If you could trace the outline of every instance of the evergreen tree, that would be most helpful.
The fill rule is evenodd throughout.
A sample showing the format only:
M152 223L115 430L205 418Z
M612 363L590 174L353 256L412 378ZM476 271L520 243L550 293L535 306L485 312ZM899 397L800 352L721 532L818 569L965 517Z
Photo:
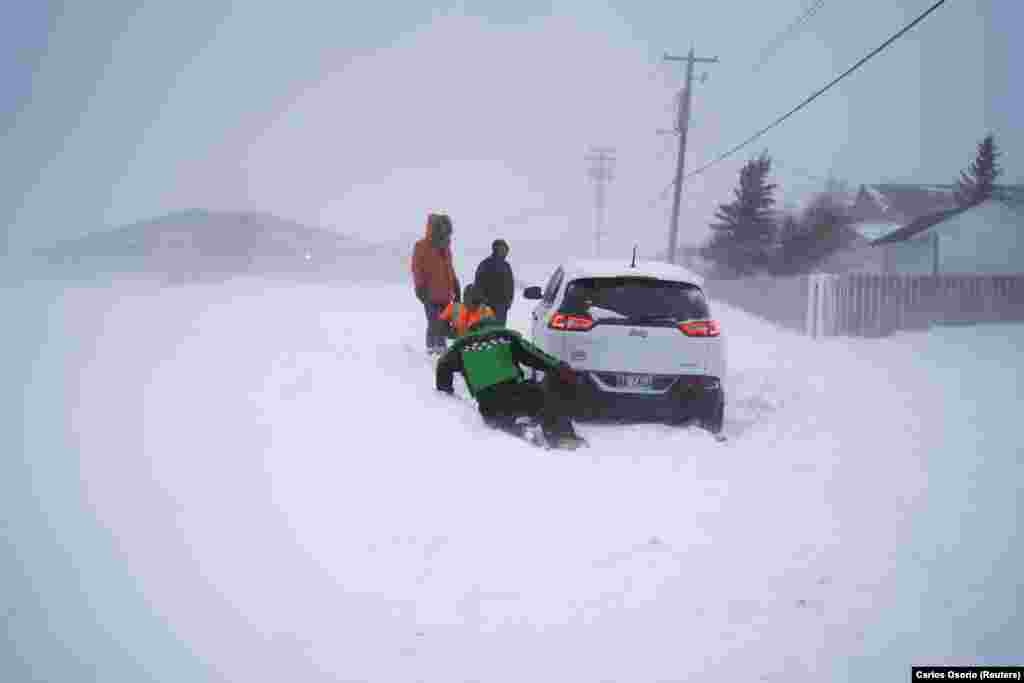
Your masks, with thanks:
M721 204L715 214L717 222L710 225L712 235L704 250L706 257L728 273L741 276L755 273L769 266L771 253L776 234L775 218L773 209L776 184L769 183L767 177L771 169L771 160L765 152L758 157L747 162L740 171L739 185L734 191L735 200L726 204Z
M847 247L857 239L857 233L852 227L854 221L842 197L827 191L816 196L799 216L789 215L784 219L779 231L779 241L775 263L775 272L784 275L793 275L808 272L839 250Z
M959 206L964 207L975 205L992 197L995 187L995 180L1002 172L998 165L997 160L1000 154L996 147L993 134L989 134L978 144L976 157L969 167L967 171L961 171L960 178L957 182L955 197Z
M799 257L801 243L804 237L804 228L798 214L790 212L783 217L779 225L778 234L778 243L776 247L772 271L776 274L783 275L790 275L800 272L803 266L802 261Z

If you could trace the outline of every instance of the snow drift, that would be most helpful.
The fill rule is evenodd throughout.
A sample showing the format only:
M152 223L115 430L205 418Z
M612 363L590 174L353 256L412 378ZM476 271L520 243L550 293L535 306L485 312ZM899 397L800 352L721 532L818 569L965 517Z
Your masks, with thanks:
M181 680L668 681L695 678L797 681L852 676L860 656L894 640L887 623L922 615L929 589L916 580L918 602L906 603L906 577L943 575L924 550L956 539L921 532L937 508L934 493L949 459L972 460L976 451L1020 482L1020 453L1005 425L1020 407L1021 329L1006 327L987 339L989 351L1002 354L1003 370L953 392L941 367L970 358L957 338L925 333L884 340L810 341L719 304L716 309L728 339L726 445L701 431L652 425L579 427L593 447L572 453L543 452L486 428L470 403L437 395L428 365L404 347L422 345L423 316L406 285L282 286L256 280L235 280L226 284L129 291L82 289L65 292L34 323L47 334L23 374L21 454L6 465L11 496L9 539L17 561L9 670L23 677ZM942 615L884 661L881 678L904 678L907 666L1010 652L1007 640L942 640ZM1020 485L996 476L1006 487L994 512L1001 543L1020 548L1006 514L1019 516ZM947 582L942 599L965 610L971 594ZM520 300L512 310L512 325L527 330L528 304ZM1021 594L1004 572L1002 610ZM996 430L972 444L968 420ZM956 503L982 509L981 493ZM992 547L976 540L973 554L992 554Z

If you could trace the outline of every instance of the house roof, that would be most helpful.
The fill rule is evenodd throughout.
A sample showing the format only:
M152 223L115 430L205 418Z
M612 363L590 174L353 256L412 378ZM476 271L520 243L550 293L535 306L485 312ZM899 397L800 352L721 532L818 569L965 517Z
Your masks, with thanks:
M995 196L999 198L1014 208L1019 208L1024 207L1024 185L997 185L994 189Z
M856 197L850 208L851 215L857 220L867 222L899 222L905 224L922 217L957 208L956 195L956 184L933 184L879 183L861 185ZM995 186L995 196L1009 202L1019 204L1024 203L1024 185L1000 184Z
M897 222L885 221L877 222L866 221L852 224L851 228L867 241L877 240L890 234L903 227L903 224Z
M968 209L964 208L954 208L925 215L918 218L898 229L872 241L871 246L904 241Z
M882 184L862 185L856 199L851 207L851 211L855 218L871 221L908 222L920 217L956 207L953 185L926 185L883 183Z

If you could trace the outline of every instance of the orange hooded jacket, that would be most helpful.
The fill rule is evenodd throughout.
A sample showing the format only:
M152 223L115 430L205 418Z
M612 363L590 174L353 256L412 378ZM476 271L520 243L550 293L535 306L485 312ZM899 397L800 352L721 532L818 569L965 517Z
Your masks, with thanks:
M428 219L425 237L415 243L411 266L415 288L427 287L427 299L434 304L443 305L453 301L459 285L454 269L450 247L440 249L432 244L432 224Z

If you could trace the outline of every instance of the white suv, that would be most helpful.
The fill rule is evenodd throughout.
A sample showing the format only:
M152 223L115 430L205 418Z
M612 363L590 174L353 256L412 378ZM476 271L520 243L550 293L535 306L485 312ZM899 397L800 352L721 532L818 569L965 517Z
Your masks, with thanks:
M610 261L571 261L556 268L544 289L536 286L525 288L524 298L540 301L532 313L531 340L546 352L573 365L582 377L574 416L584 419L652 420L683 424L693 421L715 434L721 431L724 413L724 395L722 384L726 371L724 342L719 325L711 317L701 278L685 269L665 263L650 262L633 264Z

